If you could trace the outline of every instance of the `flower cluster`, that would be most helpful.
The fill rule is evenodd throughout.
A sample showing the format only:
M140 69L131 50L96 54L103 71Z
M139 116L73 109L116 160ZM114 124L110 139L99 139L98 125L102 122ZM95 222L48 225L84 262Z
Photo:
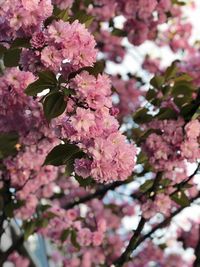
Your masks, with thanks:
M55 205L46 213L51 212L54 216L54 217L50 222L46 228L40 230L40 233L46 236L59 243L60 243L62 239L62 235L66 230L70 232L71 231L75 231L77 235L77 239L78 243L81 247L90 246L100 246L103 241L104 234L106 230L106 222L103 218L98 220L96 227L97 228L93 231L90 230L90 227L86 227L79 219L80 215L78 209L72 209L65 211L67 210L62 209L58 206ZM66 240L63 240L67 242L64 243L68 243Z
M144 249L141 251L135 256L133 261L131 261L124 266L127 267L133 267L148 266L149 262L150 262L156 265L166 267L171 267L175 266L180 267L191 267L192 265L192 260L190 259L184 259L181 253L179 252L168 252L164 249L165 250L162 249L153 242L151 241L147 241L144 245Z
M0 128L3 133L16 131L19 135L19 140L17 146L18 151L17 155L4 159L4 163L6 170L4 176L17 191L16 197L22 200L27 200L26 205L18 211L18 215L23 218L29 218L34 213L40 197L43 196L50 196L53 192L53 181L56 179L58 172L56 168L52 166L42 166L47 154L59 141L49 128L43 114L41 105L35 100L25 95L24 90L30 82L34 81L35 78L32 73L23 71L16 68L7 69L3 77L0 77L0 83L1 87L0 91L1 99L1 104L0 117L1 119ZM45 191L45 186L48 188Z
M135 159L136 150L132 144L128 144L125 137L118 131L119 125L114 116L110 114L111 106L112 108L111 93L111 86L108 76L99 74L96 78L85 71L75 76L70 83L70 88L74 89L77 95L78 99L75 98L71 99L71 108L72 115L64 115L60 118L58 124L62 127L61 136L79 144L80 148L89 156L85 159L76 160L75 165L75 170L77 174L85 178L91 175L96 180L100 182L108 182L125 179L132 173ZM76 107L76 103L77 99L84 107Z
M1 20L0 25L0 41L8 41L13 38L20 37L25 37L30 36L36 31L40 29L45 19L51 16L53 10L53 6L50 0L32 0L34 1L28 0L14 0L11 4L10 0L6 0L1 3L0 14Z
M192 50L192 47L189 41L192 35L192 24L189 22L184 23L180 20L179 20L175 23L170 25L168 29L163 33L161 35L158 42L161 45L169 45L172 51L175 52L176 52L182 49L183 50Z
M15 267L19 267L21 266L28 267L30 262L29 261L28 259L20 255L17 252L13 252L9 257L8 259L9 263L10 263L14 264Z
M49 25L45 33L45 38L47 46L42 50L41 55L41 61L45 67L51 69L56 72L60 70L61 64L63 60L66 60L72 64L75 69L78 69L85 66L91 66L96 60L96 56L97 52L95 48L96 44L94 38L88 31L85 27L76 20L71 25L69 22L65 22L61 21L56 21Z
M104 205L101 200L94 199L87 204L87 211L83 213L81 212L81 208L77 207L73 209L66 210L59 208L58 202L54 204L52 208L48 210L44 216L48 216L49 211L55 216L50 222L46 228L39 230L41 234L54 240L59 245L63 244L63 254L55 250L51 257L53 261L57 264L61 263L65 266L82 266L97 266L106 262L109 264L120 255L120 252L127 237L122 238L119 236L113 234L113 231L116 231L122 223L121 218L116 214L117 210L122 216L130 216L134 214L134 211L132 205L123 203L119 207L115 201L117 200L111 201L112 208L104 208ZM71 245L69 240L71 234L76 232L76 241L80 246L80 250L78 250ZM71 251L70 257L66 257L64 253ZM107 247L109 248L104 254L102 247ZM71 191L72 194L73 189Z
M187 248L191 247L192 248L196 248L197 244L198 244L198 240L199 224L199 218L196 220L190 219L186 220L187 229L181 228L177 229L178 240L182 242L184 247Z
M92 66L96 59L95 40L82 24L77 21L70 23L59 20L52 22L47 28L32 28L31 48L22 50L20 62L22 70L15 68L7 69L0 79L1 91L0 90L2 104L0 112L1 120L0 127L2 132L11 132L16 131L19 135L18 153L5 159L4 164L6 168L4 176L15 189L15 195L18 200L29 200L17 212L17 216L26 219L33 215L41 197L48 198L53 194L56 179L60 169L52 166L43 166L44 160L51 149L60 142L58 138L65 138L73 143L77 143L86 154L86 158L76 159L74 168L76 173L84 178L91 176L96 180L102 182L109 182L117 180L124 180L132 173L135 160L135 149L133 145L127 143L126 139L118 130L119 124L112 114L111 85L108 76L99 74L97 78L84 71L78 74L67 84L75 90L75 95L69 96L67 100L67 108L64 114L49 125L44 117L41 104L38 98L33 99L24 93L25 88L36 79L38 71L48 68L56 74L60 70L67 78L70 72L85 66ZM29 35L22 24L20 29L23 34ZM53 130L57 129L61 122L62 133ZM23 1L24 6L28 9L28 1ZM108 148L111 153L106 153ZM64 59L69 62L63 62ZM29 8L31 9L31 2Z
M23 49L20 62L24 70L28 70L32 72L40 71L46 69L50 69L56 73L67 67L69 62L73 68L73 70L77 70L82 67L88 66L92 66L96 59L97 51L95 48L96 43L93 36L89 32L84 25L78 22L78 19L72 23L66 22L61 20L57 21L54 21L46 28L34 32L30 41L32 48L30 49Z
M176 10L173 6L170 0L164 0L160 1L156 0L143 0L115 1L109 1L109 5L106 0L100 0L94 1L94 4L89 7L90 12L94 15L101 20L108 21L117 15L123 15L126 19L122 29L128 34L128 39L132 44L136 45L140 45L145 41L154 39L157 35L157 29L158 25L165 23L167 20L167 14L170 10L172 16L176 14Z
M122 37L117 36L110 34L110 32L104 29L103 29L95 36L96 42L97 40L98 47L103 54L104 58L105 58L116 63L120 63L124 60L126 53L125 48L122 43L123 39Z
M157 194L154 200L148 199L147 202L142 205L142 213L144 218L147 219L151 218L152 217L156 214L158 213L162 213L163 215L168 216L169 215L171 210L172 202L168 195L163 194L161 193L162 194Z
M144 147L147 153L150 157L150 162L156 170L161 171L167 171L167 177L171 175L171 180L175 179L176 182L181 181L186 175L186 169L185 160L192 162L196 162L200 157L199 143L200 129L200 124L199 120L193 120L184 126L184 121L180 118L177 120L171 120L156 121L151 124L152 129L162 130L162 134L153 133L148 136L146 143ZM176 177L175 172L172 176L173 170L178 173L179 179Z
M183 141L184 136L183 133L183 129L184 121L180 118L177 120L170 120L156 121L152 122L149 126L153 129L161 130L161 134L155 133L150 134L146 140L145 149L150 158L149 157L150 162L154 167L157 171L162 171L170 169L170 165L176 163L181 160L180 155L180 147Z
M194 120L190 122L185 126L186 137L184 141L181 146L181 152L182 156L186 158L188 161L192 162L196 162L200 157L200 123L198 120Z

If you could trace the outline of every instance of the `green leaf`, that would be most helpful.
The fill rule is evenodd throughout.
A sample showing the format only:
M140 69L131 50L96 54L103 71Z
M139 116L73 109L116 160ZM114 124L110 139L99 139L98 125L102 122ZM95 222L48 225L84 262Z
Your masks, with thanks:
M64 230L63 230L61 234L60 239L62 243L67 240L68 237L70 233L70 229L66 229Z
M144 181L146 182L140 186L140 191L144 193L148 191L150 189L151 189L154 183L154 181L152 180L146 180L148 181Z
M171 196L171 199L181 206L184 207L190 205L190 202L188 198L184 192L182 191L180 191L176 193Z
M47 218L40 218L42 219L37 219L35 222L35 227L36 229L40 228L44 228L48 226L49 222L49 219Z
M60 20L60 19L66 22L66 21L70 20L69 19L68 9L63 9L65 10L59 9L55 4L52 16L48 17L44 22L44 26L46 27L51 24L54 20Z
M190 121L192 114L196 115L194 114L195 112L195 107L193 103L188 103L190 104L186 104L182 106L180 112L181 116L183 116L186 120L189 119Z
M91 185L94 184L94 180L90 177L86 178L81 177L77 175L75 175L75 178L77 182L78 182L81 187L86 187Z
M30 96L35 96L39 93L46 89L55 89L57 86L57 82L56 77L53 72L47 71L43 71L45 72L41 72L38 74L39 78L39 79L32 83L26 88L25 93Z
M161 180L160 184L164 187L166 187L170 185L171 184L171 180L167 178L165 178Z
M6 47L2 45L0 45L0 57L7 51Z
M70 176L74 170L74 165L75 159L81 158L85 156L85 153L82 151L80 151L78 152L73 155L67 160L66 165L65 172L66 176Z
M63 83L67 83L67 81L64 77L63 75L60 75L58 79L59 84Z
M118 28L114 28L111 33L112 35L120 37L124 37L127 36L127 32L123 30Z
M161 244L159 244L159 248L163 250L164 250L168 247L167 244L163 243Z
M74 247L78 249L80 249L80 245L78 244L77 239L76 231L75 230L71 230L71 242Z
M146 155L142 150L137 157L137 164L141 164L145 163L148 159L147 155Z
M193 99L190 97L184 96L180 96L175 98L174 97L174 102L177 106L177 108L178 106L180 110L184 108L182 107L185 107L188 103L189 102Z
M17 133L13 132L9 132L11 133L1 133L0 136L0 149L1 157L7 157L7 156L15 154L17 152L16 147L19 138Z
M60 10L62 9L60 9L56 6L55 5L53 13L56 18L59 19L60 19L66 22L67 20L68 22L69 18L68 9Z
M172 4L176 4L177 5L182 6L186 5L186 2L177 0L171 0L172 2Z
M165 80L169 80L175 77L178 71L178 69L175 62L173 63L172 64L172 65L166 69L165 76L164 74Z
M160 87L164 84L165 80L165 78L164 77L160 75L161 76L158 75L156 76L155 76L151 79L150 84L155 87L155 88L160 89Z
M76 158L76 155L79 153L76 154L71 157L70 157L66 163L65 171L65 175L68 177L71 175L74 170L74 162Z
M155 117L158 119L162 120L167 119L176 119L177 117L177 113L173 110L169 108L161 108L159 112Z
M64 99L64 95L60 92L53 92L49 94L45 97L45 99L43 105L44 112L45 116L48 120L52 120L50 119L57 117L62 114L65 110L66 108L66 104L67 104L65 100Z
M134 113L133 118L134 120L137 124L150 122L153 118L153 116L149 114L146 113L150 111L146 108L144 107L139 109Z
M95 76L96 77L99 75L97 74L102 74L105 68L105 62L104 60L100 60L96 62L93 67L84 67L75 72L72 72L69 76L69 80L75 77L75 76L83 71L87 71L90 74Z
M75 90L74 90L70 88L66 88L61 86L61 90L62 89L65 96L69 96L74 95L76 94Z
M24 239L27 240L29 236L33 234L35 230L36 226L36 222L35 221L31 221L29 222L25 222L23 226L24 232Z
M87 67L83 70L85 70L89 72L89 74L96 76L98 76L98 74L102 74L105 68L105 61L103 60L99 60L101 61L98 61L95 63L93 67Z
M171 97L171 90L172 90L171 86L167 85L163 85L165 86L162 86L161 90L163 94L162 100L163 98L164 100L169 97L169 94Z
M19 64L20 57L21 51L21 49L17 49L18 48L14 49L10 49L6 51L5 50L4 57L4 65L7 67L11 67L18 66Z
M186 80L183 80L179 81L175 82L175 83L172 89L172 95L175 97L184 96L191 97L192 94L195 89L191 82L185 81Z
M58 18L66 22L67 20L68 22L69 17L67 8L66 10L62 10L59 15L57 15Z
M79 10L78 12L74 13L75 15L69 20L72 22L76 20L79 20L80 23L84 23L86 27L89 27L91 24L94 18L94 16L90 15L89 15L83 10Z
M150 134L155 133L160 134L161 132L159 130L155 129L149 129L145 131L141 131L140 129L136 128L132 130L133 138L135 142L139 145L141 145L144 141L145 143L145 141Z
M51 84L56 84L57 82L56 76L55 75L52 71L46 70L47 71L43 71L38 73L39 79L45 82L49 82Z
M84 0L84 6L87 7L92 3L92 0Z
M192 101L192 95L193 93L196 89L191 82L182 80L182 81L175 82L175 83L172 89L172 92L171 92L174 97L174 103L180 108L184 107L186 105L191 101Z
M156 89L150 89L147 91L146 98L148 101L151 101L153 98L154 100L157 96L157 91L154 90Z
M80 150L76 145L72 144L61 144L53 148L47 156L43 165L55 165L53 166L65 165L70 158L79 152L80 152Z
M48 89L52 86L51 85L50 83L46 83L45 81L45 83L39 79L29 85L26 89L25 92L28 96L35 96L39 93L46 89Z
M180 75L174 79L175 82L182 81L188 81L189 82L193 80L193 78L188 74L184 73Z
M14 48L24 48L22 47L29 48L30 46L30 38L16 38L13 42L11 46L12 50Z
M14 217L14 210L19 208L23 206L24 202L25 201L19 201L19 200L16 202L10 201L5 207L5 213L7 217L12 218Z
M192 117L192 121L193 120L197 119L200 115L200 105Z
M182 189L186 189L191 188L195 185L187 183L185 184L182 186L181 185Z
M71 8L71 9L74 14L78 12L80 10L80 6L82 2L82 0L74 0L73 3L72 7Z

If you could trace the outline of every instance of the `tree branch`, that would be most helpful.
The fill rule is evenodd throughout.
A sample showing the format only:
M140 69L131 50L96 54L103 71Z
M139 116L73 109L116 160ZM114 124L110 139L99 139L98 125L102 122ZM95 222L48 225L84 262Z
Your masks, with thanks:
M24 237L22 234L12 245L7 251L3 252L0 253L0 267L3 267L3 265L8 258L10 254L11 254L18 249L18 247L22 245L24 241Z
M117 267L123 266L124 263L127 262L130 257L133 250L135 250L138 245L138 241L140 238L140 236L146 222L146 219L142 217L138 225L136 230L134 232L133 236L132 236L126 249L122 255L116 260L115 265ZM150 194L150 199L152 199L153 200L155 196L155 192L157 188L162 177L162 173L158 172L154 181L152 188L151 187L152 197Z
M87 195L79 198L78 200L71 203L66 204L63 208L67 210L70 209L80 204L85 203L95 198L103 198L105 195L109 190L113 190L118 187L122 185L124 185L128 183L125 181L119 181L108 185L103 186L97 189L94 193L90 194Z
M134 236L135 234L133 236L130 241L133 245L133 247L130 246L130 242L126 249L124 253L115 261L114 266L117 267L121 267L126 263L130 256L133 251L134 250L144 241L157 231L157 230L162 228L169 224L173 217L174 217L178 214L184 209L187 207L180 207L175 211L168 217L160 223L157 225L150 231L146 234L137 239L135 243L133 243ZM190 199L190 203L191 203L200 197L200 191L196 196ZM198 252L200 255L200 251L198 247ZM200 265L197 265L193 267L199 267ZM141 230L141 226L140 224L140 228ZM141 224L141 221L140 222ZM138 226L139 228L139 225ZM200 258L199 259L200 261Z
M140 235L144 227L146 221L142 216L141 219L136 230L134 232L133 236L132 236L126 249L122 255L115 261L114 266L118 267L123 266L124 263L127 262L130 257L133 250L137 247L138 241L140 237Z
M170 194L170 196L180 191L180 188L185 186L191 179L192 181L192 179L198 172L200 167L200 163L198 163L197 167L193 173L185 180L181 182L178 184L177 185L177 189L173 192Z

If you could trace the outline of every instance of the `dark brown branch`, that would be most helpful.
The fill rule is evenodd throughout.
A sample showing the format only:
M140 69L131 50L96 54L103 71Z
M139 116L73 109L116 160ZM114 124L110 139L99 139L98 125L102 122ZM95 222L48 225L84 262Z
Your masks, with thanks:
M119 257L115 263L115 266L118 267L123 266L124 263L127 262L130 257L133 250L135 250L138 245L138 240L140 240L141 233L145 225L146 221L142 216L141 219L138 225L136 230L134 232L133 236L132 236L126 249L123 254ZM162 177L162 173L157 173L157 174L152 187L151 190L152 194L153 195L149 198L153 200L155 196L155 192L157 188Z
M173 192L169 195L172 195L180 191L181 187L184 187L188 182L192 180L192 178L198 173L200 166L200 162L197 166L197 167L193 173L185 180L181 182L177 185L177 189Z
M150 231L146 234L142 236L134 243L132 243L132 238L133 240L135 233L133 236L130 241L133 245L133 247L130 246L130 242L126 249L124 253L115 261L114 266L117 267L121 267L126 263L130 256L133 251L134 250L143 242L147 239L151 237L151 235L155 233L157 230L167 226L175 216L181 212L182 210L186 208L187 207L180 207L175 211L168 217L160 223L157 225ZM200 197L200 191L196 196L190 199L190 203L191 203ZM198 266L193 266L195 267L199 267L200 265L196 265ZM200 253L199 249L198 252L199 253ZM139 228L139 225L138 226Z
M24 237L22 233L19 237L17 234L13 226L11 224L10 226L10 230L11 234L12 244L10 248L7 251L3 252L0 253L0 267L2 267L4 262L7 261L8 258L10 254L11 254L15 251L16 251L21 255L29 259L29 267L35 267L37 266L33 258L28 250L24 244Z
M142 217L139 223L137 228L134 232L133 236L132 236L126 249L124 252L117 260L114 264L114 266L118 267L123 266L123 264L127 262L130 257L132 252L138 245L138 241L140 238L141 233L144 227L146 220Z
M128 183L125 181L120 181L108 185L102 186L95 191L94 193L90 194L87 195L79 198L78 200L67 204L63 207L67 210L72 208L80 204L85 203L95 198L99 198L102 199L109 190L113 190L118 187L122 185L124 185Z
M7 251L3 252L0 253L0 267L3 267L3 265L8 258L10 254L11 254L18 249L18 247L22 245L24 241L24 236L22 235L19 237L18 238Z
M10 182L5 180L4 183L4 189L1 196L2 200L1 198L2 204L2 208L0 218L0 242L2 236L5 231L4 226L4 222L5 222L7 218L5 210L7 204L9 204L11 200L9 189L10 187Z

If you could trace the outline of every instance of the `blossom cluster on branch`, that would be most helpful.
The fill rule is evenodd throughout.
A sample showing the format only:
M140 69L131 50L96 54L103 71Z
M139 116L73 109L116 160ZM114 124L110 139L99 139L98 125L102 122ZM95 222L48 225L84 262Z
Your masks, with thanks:
M200 105L199 46L198 41L192 42L192 24L185 18L184 11L185 6L194 10L196 5L176 0L110 0L2 0L0 4L0 241L11 236L11 246L6 248L0 243L0 266L9 261L16 267L37 266L23 242L30 242L29 236L39 235L51 250L46 257L48 261L59 267L95 267L108 266L143 267L152 266L175 267L197 267L200 262L200 240L199 236L200 216L196 218L180 218L180 226L177 226L177 215L187 208L190 213L190 204L199 200L198 178L200 154ZM168 68L163 67L161 58L151 58L151 53L140 56L138 51L146 41L151 42L159 49L168 46L175 59L178 52L182 54ZM125 61L132 51L140 60L139 64L141 71L126 70ZM20 236L15 231L14 223L19 228ZM190 251L189 257L182 256L185 251ZM184 219L188 227L184 228ZM174 246L180 250L173 250ZM123 68L122 74L119 67Z

